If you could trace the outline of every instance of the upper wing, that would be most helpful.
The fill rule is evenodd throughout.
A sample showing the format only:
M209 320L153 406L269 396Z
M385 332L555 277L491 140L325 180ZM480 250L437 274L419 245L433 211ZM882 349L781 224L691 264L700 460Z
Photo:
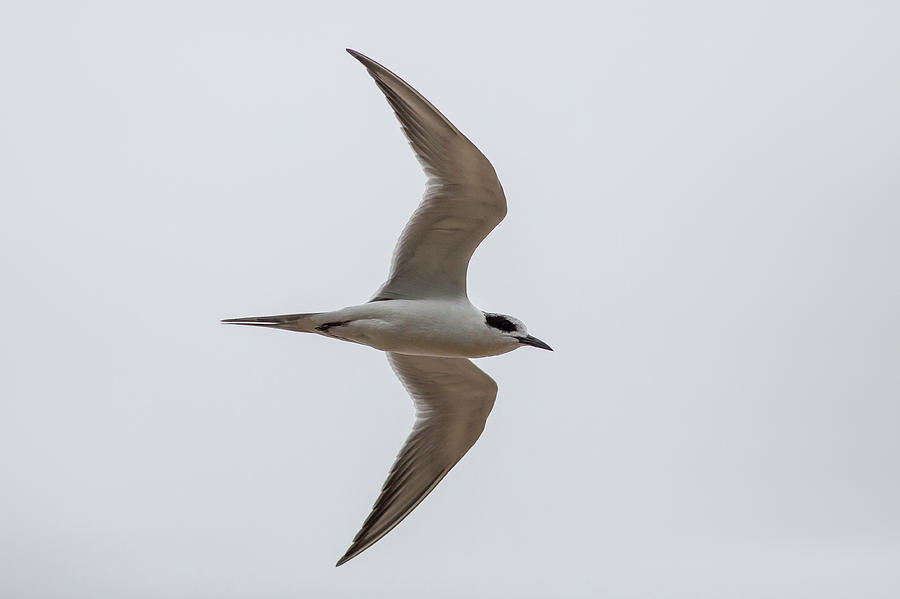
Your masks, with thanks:
M428 177L424 198L408 222L395 248L390 275L373 299L419 299L427 297L457 297L466 295L466 273L469 260L475 249L506 214L505 196L492 166L485 156L432 105L414 89L391 71L360 53L347 50L364 65L391 105L409 142Z
M411 433L402 447L374 506L346 553L335 565L340 565L353 558L384 536L415 508L465 454L480 436L497 394L497 384L468 359L419 356L388 353L389 362L413 399L416 410L416 421Z

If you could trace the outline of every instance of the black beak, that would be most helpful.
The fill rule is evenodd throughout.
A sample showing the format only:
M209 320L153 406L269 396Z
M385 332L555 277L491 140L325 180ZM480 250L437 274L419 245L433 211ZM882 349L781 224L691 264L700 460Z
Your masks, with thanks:
M553 351L553 350L549 345L537 338L531 335L526 336L518 338L519 343L526 345L532 346L538 348Z

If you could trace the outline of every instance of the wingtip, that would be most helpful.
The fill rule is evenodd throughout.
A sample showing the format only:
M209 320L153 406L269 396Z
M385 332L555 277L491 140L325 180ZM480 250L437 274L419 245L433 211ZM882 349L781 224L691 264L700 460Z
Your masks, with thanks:
M356 554L352 552L352 547L336 562L335 567L339 567L353 558Z
M338 567L358 556L371 546L375 542L360 544L357 537L352 543L343 556L339 559L334 567Z
M347 52L362 64L374 75L375 70L380 69L388 70L385 67L362 53L350 48L346 48Z

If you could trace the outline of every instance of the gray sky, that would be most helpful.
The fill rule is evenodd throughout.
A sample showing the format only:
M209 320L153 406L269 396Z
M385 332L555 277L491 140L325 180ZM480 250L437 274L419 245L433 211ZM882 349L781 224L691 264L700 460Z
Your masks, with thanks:
M536 11L517 4L265 3L86 3L4 3L0 11L0 252L3 328L0 350L0 596L25 598L300 597L897 597L900 593L900 235L900 5L893 2L618 3L591 8L557 1ZM516 315L557 352L522 351L477 362L501 387L483 438L426 501L390 535L345 567L333 568L367 514L412 419L411 403L378 351L310 336L220 326L219 318L332 309L365 301L384 279L395 239L422 193L423 177L383 97L345 47L359 49L398 72L440 108L493 161L508 196L509 216L477 251L470 270L470 297L480 308Z

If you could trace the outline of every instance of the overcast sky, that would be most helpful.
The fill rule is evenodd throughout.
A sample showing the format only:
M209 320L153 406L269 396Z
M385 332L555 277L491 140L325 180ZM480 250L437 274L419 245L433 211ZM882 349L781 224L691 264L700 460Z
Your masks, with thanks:
M900 596L900 63L900 4L874 2L811 2L550 4L290 2L3 3L0 13L0 313L4 318L0 347L0 595L18 598L482 597L893 598ZM508 196L509 215L476 253L469 272L470 299L482 309L513 314L558 351L523 350L477 362L501 387L482 439L415 512L382 541L342 568L333 568L367 514L412 421L412 404L379 351L309 335L221 326L220 318L333 309L366 301L386 276L394 241L421 196L424 179L381 93L344 47L360 50L399 73L443 111L492 160Z

